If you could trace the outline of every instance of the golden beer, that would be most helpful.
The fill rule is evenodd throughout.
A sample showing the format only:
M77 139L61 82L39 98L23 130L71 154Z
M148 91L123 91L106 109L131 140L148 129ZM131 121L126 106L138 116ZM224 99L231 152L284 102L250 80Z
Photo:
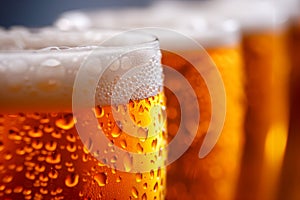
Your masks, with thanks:
M92 50L84 46L79 55L85 55L80 57L74 49L49 49L29 51L22 49L15 51L0 51L1 69L5 69L5 73L1 73L1 79L4 83L1 93L0 116L0 199L135 199L164 199L166 186L166 172L164 167L155 167L147 172L134 171L134 162L131 157L120 158L116 155L107 160L99 160L89 151L89 145L84 144L76 127L78 121L73 115L70 96L73 92L67 86L73 87L67 80L73 73L67 74L63 79L59 79L58 73L48 81L47 76L36 77L37 71L45 66L34 65L32 56L39 61L39 57L47 58L46 62L55 73L61 66L59 62L64 63L66 72L73 69L78 69L78 63L82 63L84 59L89 60L87 56ZM128 103L122 103L115 105L106 105L96 104L94 108L90 108L93 112L99 127L111 142L106 151L113 152L116 148L120 148L130 153L144 154L158 151L157 158L166 159L165 147L167 140L167 133L164 127L165 121L163 111L165 104L164 94L161 88L161 74L156 77L151 75L153 84L152 90L140 88L146 93L147 97L131 99ZM135 137L130 133L124 131L119 125L126 122L115 121L113 110L123 111L127 110L134 125L145 129L137 129L141 132L136 133L139 137ZM150 55L158 64L143 63L150 69L160 71L160 56L157 41L148 41L147 37L141 36L144 41L143 45L156 54ZM29 80L22 85L8 81L15 78L25 64L18 59L27 59L28 63L35 67L23 72L24 77L29 76ZM82 34L71 33L65 38L79 39L69 42L81 45ZM125 171L112 167L118 160L122 161ZM164 124L157 134L151 133L155 128L152 124ZM66 92L63 96L59 95L59 87L63 87ZM121 42L119 48L131 48L134 44L126 46ZM150 112L155 107L161 108L160 112ZM137 57L143 55L139 50L135 49ZM53 31L52 34L63 36L59 31ZM25 32L31 37L40 35ZM24 39L24 43L30 47L31 43ZM31 88L27 87L28 81L33 84ZM45 85L40 82L34 82L38 77ZM91 141L92 145L97 146L95 142ZM76 62L70 58L78 58ZM46 38L42 44L51 45L45 42ZM7 56L14 59L6 60ZM9 67L13 67L19 70L13 70ZM12 97L21 97L16 100ZM17 54L22 51L22 56ZM110 52L114 47L110 47Z
M245 65L245 69L247 77L246 91L247 95L248 106L245 124L246 136L246 141L243 159L242 173L240 179L238 198L244 198L247 196L253 198L263 197L272 199L272 193L276 191L276 184L280 167L280 162L284 152L285 142L287 135L287 112L287 88L288 68L285 41L286 36L284 31L275 31L270 29L265 31L260 30L256 32L249 33L245 32L243 36L243 49ZM260 178L253 180L253 174Z
M197 129L195 138L186 152L167 167L167 192L166 199L187 199L230 200L234 198L239 172L244 133L243 127L245 107L244 78L239 37L239 29L232 20L217 19L211 15L199 15L199 10L188 8L182 4L169 7L168 2L160 7L158 4L140 11L144 13L137 17L133 17L135 13L130 10L122 10L123 19L118 16L119 10L85 12L85 11L65 13L55 24L61 29L75 28L80 29L85 28L72 22L78 19L84 19L88 22L86 26L97 27L105 26L114 27L122 26L127 28L160 27L162 28L144 29L159 37L162 50L162 63L178 71L189 82L197 97L196 104L190 97L183 98L184 105L180 105L181 103L174 92L170 88L165 88L167 103L167 112L169 143L175 140L182 124L184 137L179 141L175 141L177 146L184 146L193 135L191 130ZM209 74L213 62L220 73L224 84L226 96L226 116L224 127L217 143L210 153L204 158L199 158L198 154L211 123L212 111L212 101L206 77L195 68L201 68ZM188 93L183 85L176 78L172 79L165 73L166 79L176 92L184 97ZM193 117L197 111L195 104L200 107L200 124ZM191 40L199 42L205 49L193 44L189 46ZM213 82L210 88L219 88L218 84ZM183 38L175 34L179 32L190 39ZM173 34L167 32L164 28L169 28L173 30ZM180 13L180 17L174 21L173 16ZM156 15L162 10L164 15ZM222 104L222 97L217 103ZM222 111L214 110L222 115ZM183 120L182 116L189 116ZM216 127L211 127L214 132ZM106 19L110 24L105 23Z
M300 28L300 17L298 16L291 20L288 36L288 40L289 56L291 64L291 72L289 85L290 91L290 111L289 132L286 151L284 159L283 168L281 176L280 188L278 194L278 199L290 199L292 200L300 198L299 185L300 185L299 178L299 158L298 154L299 150L299 116L300 80Z
M201 76L196 76L197 72L193 66L178 56L163 52L163 64L173 67L184 75L196 92L199 104L201 116L196 138L189 149L180 158L170 165L168 170L167 189L167 199L232 199L236 185L236 180L238 175L243 133L242 121L244 113L243 72L241 62L241 52L239 46L229 46L225 46L213 47L207 48L208 53L220 71L225 86L227 98L226 110L227 109L224 127L220 137L216 145L206 158L199 159L198 154L209 125L211 117L211 101L206 84ZM176 102L176 97L166 90L168 113L168 131L171 139L177 131L180 120L180 114ZM203 58L199 57L199 52L186 50L185 55L190 55L190 58L196 60L199 65L203 64Z

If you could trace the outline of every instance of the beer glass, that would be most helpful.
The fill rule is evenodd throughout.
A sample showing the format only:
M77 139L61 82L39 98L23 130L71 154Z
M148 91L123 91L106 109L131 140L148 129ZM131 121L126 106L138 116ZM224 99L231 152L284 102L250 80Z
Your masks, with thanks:
M167 198L172 199L232 199L236 188L236 183L239 173L241 150L243 143L243 123L245 107L244 90L244 77L242 65L239 30L235 23L230 20L219 20L215 21L207 17L201 22L201 18L194 18L195 26L199 23L204 22L206 28L200 29L189 29L186 34L191 37L204 47L203 51L207 51L207 54L188 46L178 47L172 47L173 41L169 41L170 45L170 49L183 53L185 57L179 57L175 54L163 51L162 63L172 67L179 71L189 81L197 95L200 112L200 121L195 139L188 150L177 160L169 166L168 170L167 189ZM198 75L195 67L185 59L194 60L197 66L205 69L209 64L205 62L205 56L209 56L211 60L220 72L224 85L226 97L226 111L225 122L220 136L216 144L210 153L205 158L197 158L201 146L203 146L205 137L209 132L208 128L212 120L212 98L208 91L208 86L203 77ZM181 120L180 115L179 107L176 103L176 97L166 89L168 112L168 129L170 140L176 133ZM189 134L189 128L192 124L185 123L186 131ZM192 25L191 21L185 20L185 23ZM185 29L178 28L177 30L184 32ZM213 112L221 112L217 110Z
M290 9L289 10L291 17L289 26L288 39L289 56L291 64L291 70L289 86L290 88L290 110L289 133L286 152L284 160L282 173L281 176L280 189L278 193L278 199L300 199L299 187L300 183L299 182L299 166L299 158L298 154L299 150L299 142L300 144L299 135L300 128L299 125L299 116L300 80L300 30L299 1L298 5L293 5L295 13L292 13Z
M243 155L242 168L237 191L237 199L275 199L278 185L278 179L281 168L287 138L288 120L288 89L287 85L288 81L289 65L287 60L286 37L287 25L286 27L287 18L286 14L278 9L275 2L267 1L233 1L230 3L223 1L212 1L207 10L235 19L240 23L242 30L242 42L243 54L246 77L246 94L248 103L245 124L245 146Z
M1 84L0 97L0 199L161 199L165 197L166 172L163 165L158 165L158 160L164 161L166 157L165 147L167 134L165 127L165 100L163 90L163 79L160 59L161 55L158 40L153 36L141 32L119 34L119 31L92 30L80 32L65 32L50 28L28 30L24 28L18 28L11 30L0 30L0 80ZM94 104L76 104L77 101L83 101L90 87L97 88L90 98L94 100ZM140 169L135 167L135 155L140 155L145 157ZM80 118L91 113L97 124L87 123ZM98 143L98 136L103 133L108 143ZM149 160L145 155L152 152L157 160ZM100 68L104 71L101 77L94 76ZM86 80L81 78L82 69L87 72ZM125 152L124 156L119 156L116 152L120 149ZM94 133L89 132L92 126L98 127ZM128 125L136 127L131 129L125 129ZM75 115L73 110L80 110Z
M120 26L130 28L141 28L151 26L168 28L187 36L205 48L197 48L176 37L163 31L150 29L151 33L158 36L162 50L162 63L178 71L191 85L197 97L197 104L200 109L200 123L194 118L182 119L188 114L184 112L195 114L197 110L195 104L191 98L184 99L188 111L182 110L180 103L173 91L165 87L167 102L167 113L169 142L173 141L182 124L186 137L191 137L193 128L197 129L195 138L186 152L179 158L169 165L167 173L167 199L233 199L237 178L239 174L239 167L243 137L243 126L245 106L244 91L244 79L241 56L239 28L233 20L215 19L211 16L202 16L197 13L190 13L177 7L172 10L165 10L162 15L153 15L155 8L151 7L138 17L129 17L134 15L128 11L128 16L124 10L122 17L116 17L116 11L111 11L107 13L99 11L87 12L82 11L66 13L55 24L62 29L70 27L80 29L84 27L72 26L72 23L77 17L88 21L87 26L96 27L108 26L103 20L104 19L110 22L109 27ZM200 75L197 69L203 70L210 74L210 65L215 65L222 78L226 92L226 109L225 123L220 137L217 143L210 153L204 158L199 159L198 154L211 123L212 111L212 100L204 74ZM165 73L165 81L174 86L177 92L184 96L186 91L176 78L169 77ZM173 20L174 13L181 13L178 20ZM176 144L179 146L186 142L186 138ZM216 83L212 83L211 88L219 87ZM125 24L124 17L130 22ZM223 112L217 110L214 112ZM217 102L221 104L225 102Z

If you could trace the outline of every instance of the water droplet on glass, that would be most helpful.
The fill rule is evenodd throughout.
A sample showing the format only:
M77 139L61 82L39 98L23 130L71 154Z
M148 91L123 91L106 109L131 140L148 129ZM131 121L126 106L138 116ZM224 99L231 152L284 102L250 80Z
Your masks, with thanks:
M124 156L123 161L124 167L126 172L128 172L132 169L133 161L131 155L128 153Z
M138 143L137 146L137 152L139 153L143 153L144 150L140 143Z
M103 107L97 106L97 108L96 106L94 110L96 118L102 118L104 115L105 114L104 109L101 108Z
M126 140L121 140L120 143L121 147L125 149L127 148L127 144Z
M65 180L65 185L68 187L73 187L77 185L79 180L79 175L74 173L67 175L66 179Z
M61 154L58 153L56 154L53 153L52 155L48 155L45 160L46 160L47 163L52 164L57 164L61 162Z
M60 128L65 130L69 130L74 127L75 123L75 122L72 115L70 114L68 115L66 115L62 118L56 120L55 125Z
M21 193L23 191L23 187L21 186L16 186L13 191L15 193Z
M34 128L34 129L29 130L28 135L31 137L35 138L39 138L43 136L43 132L39 129L38 128Z
M136 188L134 186L131 191L134 198L138 198L138 192Z
M142 196L142 200L147 200L147 196L145 192Z
M136 173L136 182L141 182L142 180L142 174L140 173Z
M105 186L107 181L107 175L103 173L98 173L100 174L96 174L94 177L95 182L96 181L99 186Z
M73 143L68 143L66 147L66 149L70 152L75 152L77 150L77 146Z
M150 178L153 179L154 177L154 170L151 170L150 173Z
M158 184L157 181L153 188L154 192L157 192L158 188Z
M35 150L39 150L40 149L43 147L43 142L38 140L33 140L31 146L32 144L32 146Z
M48 59L46 60L41 63L42 66L47 67L56 67L60 65L61 64L60 61L59 61L55 59Z
M143 186L144 189L147 189L147 183L144 183Z
M153 150L156 150L157 144L157 139L155 139L153 140L151 145Z
M48 151L52 151L56 150L57 146L57 142L50 140L52 141L47 142L45 145L45 149Z
M51 170L48 174L49 178L54 179L56 179L57 178L59 174L57 170L53 169L51 169Z
M122 181L120 180L122 180L120 176L119 175L116 179L117 184L118 183Z
M13 180L13 176L11 175L5 175L2 179L3 183L8 183L12 181Z

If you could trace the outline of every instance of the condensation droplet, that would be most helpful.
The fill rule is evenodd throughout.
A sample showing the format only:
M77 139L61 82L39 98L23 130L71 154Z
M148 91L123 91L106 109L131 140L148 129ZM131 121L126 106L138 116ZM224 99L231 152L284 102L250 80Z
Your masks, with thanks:
M28 189L24 189L23 191L23 195L27 195L26 196L31 194L32 192L32 190Z
M138 198L138 192L136 188L134 186L131 191L134 198Z
M39 150L40 149L43 147L43 142L38 140L33 140L31 146L32 144L32 146L35 150Z
M144 189L147 189L147 183L144 183L143 186Z
M100 106L96 106L98 107L95 107L94 111L96 118L102 118L104 115L105 114L104 109L103 110Z
M12 189L10 188L6 188L8 189L5 189L4 193L5 191L5 194L11 194L12 193Z
M142 200L147 200L147 196L145 192L142 196Z
M40 188L40 193L45 195L48 194L48 190L44 188Z
M157 146L157 139L155 139L153 140L151 145L153 150L155 150Z
M123 160L124 168L125 168L125 172L129 172L132 168L133 162L131 155L128 153L124 156Z
M66 139L70 142L76 142L76 137L72 134L67 134Z
M49 178L54 179L58 178L59 173L58 172L58 171L54 169L50 169L52 170L48 173Z
M61 64L60 61L59 61L55 59L48 59L44 61L40 64L43 66L48 67L55 67L60 65Z
M30 180L34 180L35 178L35 176L33 172L27 171L26 170L25 177Z
M73 187L77 185L79 180L79 175L74 173L67 175L66 179L65 180L65 185L68 187Z
M59 132L55 132L55 131L51 133L51 136L56 139L60 139L62 136L63 135Z
M136 182L141 182L142 180L142 174L140 173L136 173Z
M157 192L158 188L158 184L157 181L153 188L154 192Z
M13 180L13 176L9 175L5 175L2 179L3 183L9 183Z
M122 180L120 176L119 175L116 179L117 184L118 183L122 181L120 180Z
M34 171L40 172L44 172L46 168L43 164L42 166L40 163L36 165L34 169L36 170Z
M121 147L125 149L127 148L127 144L126 140L121 140L120 143Z
M21 186L16 186L13 190L14 193L21 193L23 191L23 187Z
M68 115L66 115L62 118L58 119L55 121L55 125L60 128L65 130L69 130L74 127L75 123L75 120L74 120L72 115L70 114Z
M61 162L61 154L51 154L53 155L48 155L45 160L46 160L47 163L52 164L57 164Z
M153 179L154 177L154 170L151 170L150 173L150 178Z
M137 146L137 152L139 153L143 153L144 150L140 143L138 143Z
M77 146L73 143L68 143L66 147L66 148L68 151L73 153L74 152L77 150Z
M96 181L99 186L105 186L107 181L107 175L104 173L98 173L100 174L96 174L94 177L95 182Z
M40 174L39 176L39 180L43 182L47 182L49 180L48 176L44 175L45 174Z
M137 132L138 136L140 139L141 140L145 140L148 136L148 130L144 128L140 127Z
M79 154L74 153L72 154L70 155L72 156L70 156L72 160L77 160L79 156L77 155Z
M56 150L57 146L57 142L53 141L50 141L45 144L45 149L48 151L52 151Z
M20 155L24 155L26 153L23 147L16 149L15 153L16 151L16 154Z
M36 128L34 129L32 129L28 131L28 135L31 137L35 138L39 138L43 136L43 133L40 129Z
M121 131L117 124L115 124L115 125L111 132L112 137L115 138L119 137L121 133Z
M0 150L1 152L4 148L4 145L2 141L0 141Z
M21 165L22 166L17 166L15 170L17 172L21 172L23 170L23 166Z

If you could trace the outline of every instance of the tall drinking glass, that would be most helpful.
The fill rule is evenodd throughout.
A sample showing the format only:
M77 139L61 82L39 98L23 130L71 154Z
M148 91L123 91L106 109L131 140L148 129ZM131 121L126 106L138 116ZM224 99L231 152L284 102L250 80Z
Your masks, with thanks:
M28 30L22 27L12 30L1 30L0 35L0 97L0 199L161 199L165 197L166 172L163 164L166 157L165 147L166 141L165 117L164 113L165 105L162 70L160 61L161 57L158 40L153 36L138 32L121 34L117 31L103 31L65 32L47 28L35 30ZM89 114L94 121L84 120ZM87 103L86 98L94 103ZM100 70L102 74L98 76Z

